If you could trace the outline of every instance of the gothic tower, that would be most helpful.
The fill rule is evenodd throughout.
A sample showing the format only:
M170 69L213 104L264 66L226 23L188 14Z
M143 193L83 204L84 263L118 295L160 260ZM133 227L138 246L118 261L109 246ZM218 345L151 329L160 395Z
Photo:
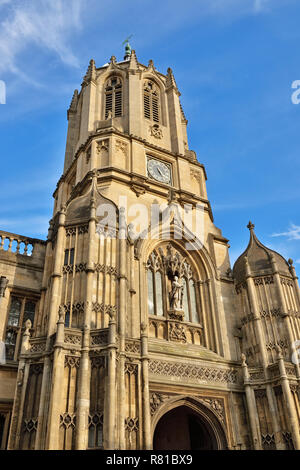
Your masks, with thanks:
M187 122L180 101L180 94L171 68L164 74L157 71L152 61L146 66L138 62L135 52L128 45L122 62L111 56L110 62L98 68L92 59L79 92L75 90L68 113L68 128L64 170L54 193L54 208L46 242L0 231L0 255L0 336L6 344L7 361L0 368L0 376L7 389L0 384L0 414L3 418L2 445L14 449L223 449L299 448L299 370L293 345L299 336L299 288L294 267L279 255L263 246L256 237L251 223L249 246L231 270L228 252L228 241L215 225L207 194L205 169L188 145Z

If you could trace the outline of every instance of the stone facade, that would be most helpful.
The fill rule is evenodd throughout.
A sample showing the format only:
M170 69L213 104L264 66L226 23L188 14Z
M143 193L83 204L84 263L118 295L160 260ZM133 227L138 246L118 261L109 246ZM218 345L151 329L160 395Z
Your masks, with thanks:
M75 90L68 113L68 130L64 170L54 193L54 209L46 242L0 231L0 337L6 345L7 361L0 366L0 432L2 449L164 449L182 438L181 427L188 429L189 441L182 441L187 448L227 449L300 449L299 424L299 366L291 360L297 356L293 343L300 338L299 306L300 302L299 286L292 260L286 262L280 255L265 247L256 237L250 222L250 243L231 271L228 253L228 241L214 224L210 203L207 197L205 169L188 146L187 123L180 102L180 95L171 68L165 75L157 71L152 61L146 66L139 63L133 50L121 63L112 57L109 63L99 68L91 61L79 92ZM149 209L155 203L165 208L189 206L202 208L202 246L188 251L186 234L182 235L182 219L174 216L167 232L159 218L150 237L148 227L137 236L119 197L128 208L140 204ZM103 222L110 210L118 215L117 224Z

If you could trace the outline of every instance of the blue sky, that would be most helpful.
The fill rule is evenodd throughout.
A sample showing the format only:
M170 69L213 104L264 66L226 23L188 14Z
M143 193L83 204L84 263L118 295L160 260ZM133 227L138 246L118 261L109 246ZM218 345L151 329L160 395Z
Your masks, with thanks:
M90 59L94 58L97 66L104 65L113 54L120 61L123 57L122 41L130 34L134 34L131 42L139 61L146 64L152 58L157 69L163 73L171 66L182 95L182 103L188 121L189 147L196 151L200 162L205 164L208 176L207 186L216 224L230 241L232 262L246 248L249 236L246 226L250 218L255 223L257 236L267 245L296 261L300 270L300 106L292 103L292 82L300 78L299 41L300 0L192 0L180 1L104 0L0 0L0 80L5 81L7 89L6 105L0 105L1 169L0 178L0 229L45 239L52 212L52 193L62 172L67 128L66 112L75 88L79 88Z

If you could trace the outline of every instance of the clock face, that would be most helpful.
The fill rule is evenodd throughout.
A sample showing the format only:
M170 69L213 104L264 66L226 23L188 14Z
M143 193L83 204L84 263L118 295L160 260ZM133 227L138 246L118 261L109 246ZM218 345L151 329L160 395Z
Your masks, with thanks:
M158 181L166 184L170 184L171 182L171 170L169 165L161 161L154 159L148 159L148 165L147 163L148 172L149 176Z

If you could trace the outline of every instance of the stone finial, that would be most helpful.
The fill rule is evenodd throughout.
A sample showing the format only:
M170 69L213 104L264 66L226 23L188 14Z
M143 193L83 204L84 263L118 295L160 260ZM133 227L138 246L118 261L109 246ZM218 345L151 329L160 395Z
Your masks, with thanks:
M111 56L110 60L110 64L111 64L115 65L116 63L116 57L115 56Z
M154 69L154 63L152 59L150 59L148 63L148 69Z
M172 69L170 68L168 68L167 73L167 77L166 86L167 88L172 87L176 89L177 91L177 86Z
M132 50L131 53L130 58L130 62L129 67L131 70L135 70L139 69L138 61L136 55L135 50Z
M54 226L52 218L49 223L48 234L47 239L50 240L51 240L53 232L53 228Z
M84 78L84 82L88 83L89 82L96 79L96 71L95 62L92 58L89 63L89 65L86 74Z
M292 268L293 264L293 259L289 258L288 261L289 266L291 266Z
M248 365L246 363L246 356L243 352L241 355L241 357L242 365L244 366Z
M255 226L250 220L247 226L247 227L250 231L250 232L254 230Z
M78 90L76 89L75 88L69 109L69 111L74 111L72 112L76 111L77 106L78 102Z

